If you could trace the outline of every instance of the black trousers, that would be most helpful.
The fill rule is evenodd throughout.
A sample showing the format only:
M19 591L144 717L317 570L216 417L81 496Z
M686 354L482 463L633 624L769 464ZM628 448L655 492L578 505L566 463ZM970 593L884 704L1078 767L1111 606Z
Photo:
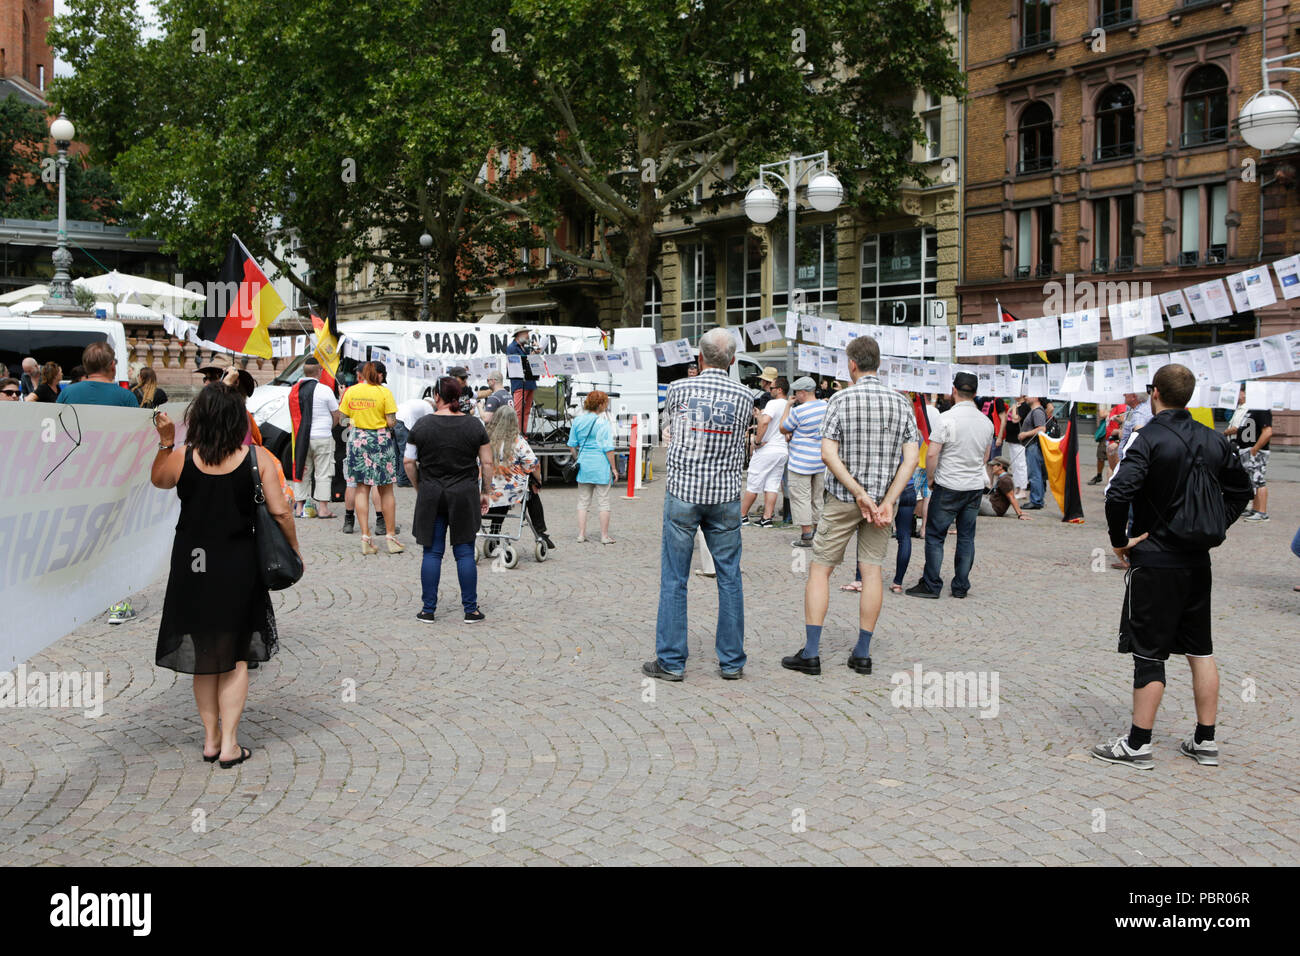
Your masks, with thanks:
M541 535L546 533L546 525L543 507L540 496L537 492L531 492L525 505L527 514L535 533ZM489 508L488 513L493 519L491 523L491 533L495 534L499 533L504 517L509 511L509 506Z

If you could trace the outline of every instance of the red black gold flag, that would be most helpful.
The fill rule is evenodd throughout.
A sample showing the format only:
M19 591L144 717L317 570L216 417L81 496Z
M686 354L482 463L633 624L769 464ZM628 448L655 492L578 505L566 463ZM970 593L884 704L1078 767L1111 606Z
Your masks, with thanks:
M219 288L234 292L232 297L210 296L206 305L206 313L200 322L199 337L235 352L266 358L272 358L269 325L287 308L259 266L237 237L232 237L220 275Z
M1083 523L1084 519L1080 491L1076 410L1077 404L1071 402L1068 423L1064 435L1058 439L1049 438L1044 432L1038 435L1052 492L1063 515L1063 521L1073 523Z

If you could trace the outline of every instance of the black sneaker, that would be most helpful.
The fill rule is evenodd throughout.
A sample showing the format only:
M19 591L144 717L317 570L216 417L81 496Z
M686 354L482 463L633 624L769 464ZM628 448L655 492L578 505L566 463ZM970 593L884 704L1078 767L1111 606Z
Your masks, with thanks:
M435 619L435 614L432 612L424 612L422 611L415 616L417 620L424 623L433 623Z
M554 550L557 546L546 532L541 532L539 536L549 550Z
M756 523L757 527L764 528L773 528L774 523L772 518L760 518Z
M959 599L963 599L967 597L967 592L962 592L950 591L951 597Z
M860 674L870 675L872 672L872 661L870 657L862 658L856 657L850 654L847 664L849 668Z
M719 673L722 679L727 680L740 680L743 676L743 667L730 671L719 669Z
M1102 475L1097 475L1086 483L1089 485L1096 485L1101 483L1102 479Z
M1129 765L1139 769L1152 769L1154 764L1150 742L1137 749L1129 748L1127 735L1122 735L1111 741L1094 746L1089 752L1093 757L1108 762Z
M821 674L820 657L807 658L802 655L802 647L792 655L782 658L781 663L782 667L815 676Z
M355 529L355 514L345 514L343 524L341 530L343 534L353 534Z
M741 526L748 526L752 523L750 519L749 515L744 515L740 521Z
M377 515L374 525L374 530L373 534L376 536L383 536L387 533L385 521L382 515Z
M938 599L940 594L929 589L925 586L923 582L918 582L914 587L906 589L905 594L912 596L931 599Z
M807 548L811 548L813 545L813 539L810 537L806 538L802 536L800 538L796 539L792 542L792 547Z
M480 610L477 610L465 613L464 618L464 623L476 623L485 620L485 614Z
M658 679L668 681L679 682L683 680L685 674L679 673L675 674L663 668L659 663L657 659L642 664L642 672L648 676Z

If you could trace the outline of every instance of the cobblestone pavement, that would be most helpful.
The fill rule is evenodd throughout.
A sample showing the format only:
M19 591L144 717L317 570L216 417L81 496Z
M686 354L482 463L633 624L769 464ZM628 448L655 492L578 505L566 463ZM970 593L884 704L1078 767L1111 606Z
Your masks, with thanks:
M454 568L447 562L437 624L419 624L418 555L361 557L359 536L343 537L337 520L299 522L309 559L303 583L276 597L282 653L255 673L241 735L254 757L230 772L200 761L201 731L187 679L152 665L163 583L133 597L141 617L119 628L98 620L51 646L28 669L108 671L105 714L89 720L79 710L17 709L0 712L0 856L7 864L728 863L1294 864L1300 861L1300 785L1296 777L1297 658L1300 564L1287 549L1300 512L1300 484L1273 483L1270 523L1237 525L1215 557L1215 637L1222 674L1219 768L1203 768L1176 752L1194 721L1188 670L1177 661L1155 731L1156 770L1143 773L1091 760L1086 747L1128 727L1132 664L1113 650L1124 576L1108 567L1098 488L1085 487L1086 525L1062 525L1052 500L1033 522L980 518L972 592L967 600L922 601L888 593L873 648L876 674L859 677L843 665L856 633L856 597L834 590L819 679L783 670L778 660L802 643L802 576L792 570L791 531L745 529L744 563L750 663L741 682L719 680L712 652L713 583L695 576L691 585L691 656L685 683L643 686L639 663L653 656L662 480L631 502L615 499L614 546L574 543L574 489L547 488L544 501L559 550L542 565L528 551L513 572L479 566L484 625L460 624ZM891 705L891 674L923 670L997 672L997 716L968 707L903 708ZM401 524L409 526L413 494L399 492ZM915 549L907 585L921 573L922 552Z

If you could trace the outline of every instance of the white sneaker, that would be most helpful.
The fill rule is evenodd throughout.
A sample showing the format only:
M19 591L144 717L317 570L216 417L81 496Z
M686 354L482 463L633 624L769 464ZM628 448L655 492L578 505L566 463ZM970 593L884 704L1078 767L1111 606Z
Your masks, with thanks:
M124 601L113 606L109 611L108 623L115 625L121 624L135 617L136 613L133 608L130 602Z
M1137 749L1130 748L1127 741L1127 735L1123 735L1110 742L1097 745L1090 750L1090 754L1094 757L1107 762L1130 765L1140 769L1153 769L1154 763L1150 742Z
M1181 744L1181 752L1185 755L1196 760L1199 764L1207 766L1219 766L1219 750L1215 741L1211 740L1197 743L1193 735Z

